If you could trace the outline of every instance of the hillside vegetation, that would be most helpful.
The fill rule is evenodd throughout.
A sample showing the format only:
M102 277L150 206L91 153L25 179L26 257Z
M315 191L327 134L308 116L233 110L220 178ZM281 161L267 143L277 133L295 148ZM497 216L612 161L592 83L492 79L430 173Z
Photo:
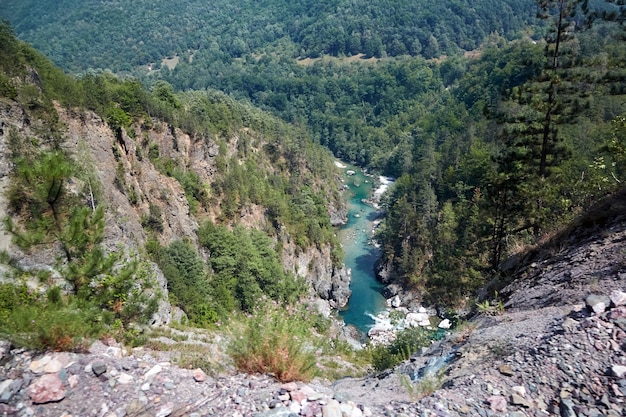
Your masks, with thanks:
M10 230L23 250L41 244L54 245L60 266L69 268L70 295L93 301L104 294L82 296L81 289L102 288L84 283L121 263L100 251L103 217L95 179L68 169L76 155L68 154L59 114L93 112L106 122L112 138L113 184L133 208L145 237L138 251L157 264L167 279L173 302L181 306L195 325L210 326L234 311L255 312L261 299L289 305L310 288L327 297L334 284L305 286L292 276L300 263L308 276L315 263L327 261L327 276L340 277L342 255L328 216L341 217L330 154L397 179L382 203L386 215L375 236L383 250L378 272L385 283L398 283L405 302L426 303L446 308L475 307L481 287L498 288L506 258L544 241L595 201L622 186L626 173L626 50L623 2L589 2L570 0L523 2L438 2L415 9L415 3L254 2L197 4L182 2L174 12L166 3L82 2L83 9L68 0L45 12L29 2L8 2L7 14L25 40L67 46L49 53L75 77L68 77L30 47L14 39L5 25L0 93L23 112L20 127L39 119L37 135L30 126L11 134ZM134 187L134 177L148 161L158 174L152 181L167 183L193 215L187 234L171 231L174 220L166 193ZM304 66L298 58L360 54L377 59L321 59ZM119 316L125 287L102 305ZM391 354L401 360L418 345L411 341ZM134 74L136 78L117 78L106 67L125 75ZM159 68L160 59L168 57L171 68ZM246 331L254 334L254 314ZM429 27L427 41L417 33ZM466 57L462 50L478 48Z
M110 332L128 332L134 324L171 321L164 297L183 311L191 325L209 327L233 317L239 311L253 313L268 300L284 306L309 298L320 283L329 282L342 266L342 252L333 232L329 213L335 211L335 221L341 218L342 204L336 183L332 154L309 140L304 132L217 92L174 94L169 86L158 84L150 92L133 80L122 80L110 74L69 77L29 46L16 39L7 25L0 25L0 96L3 148L5 231L0 303L0 333L29 346L65 349L80 346L84 337ZM315 264L318 275L299 270L300 256Z
M21 38L32 43L59 65L76 73L91 68L109 68L114 71L133 71L136 67L152 65L159 69L164 58L178 56L181 62L187 62L192 55L194 66L206 70L220 64L228 65L233 59L279 51L281 55L302 58L326 55L356 55L362 53L369 56L421 55L430 58L476 48L487 35L495 33L511 38L519 36L533 18L536 11L533 1L489 0L471 1L447 0L443 2L378 0L374 1L312 0L214 1L183 0L178 2L117 0L109 1L61 0L52 7L36 1L21 1L7 0L0 14L10 20Z
M425 62L406 62L407 57L436 58L447 55L455 56L477 48L489 37L512 39L542 31L529 28L537 9L533 1L373 1L246 1L234 3L222 0L210 3L188 0L176 2L156 1L149 2L64 0L52 7L33 1L9 1L0 11L12 24L20 38L31 43L61 67L74 73L108 69L116 73L138 77L149 85L162 78L179 91L216 89L250 102L310 131L316 141L329 147L335 155L363 166L386 170L394 147L402 144L398 131L385 128L400 111L418 106L417 111L429 111L438 93ZM309 68L298 64L298 59L325 56L360 56L369 57L401 57L400 61L381 68L356 65L339 69L333 64L317 64Z

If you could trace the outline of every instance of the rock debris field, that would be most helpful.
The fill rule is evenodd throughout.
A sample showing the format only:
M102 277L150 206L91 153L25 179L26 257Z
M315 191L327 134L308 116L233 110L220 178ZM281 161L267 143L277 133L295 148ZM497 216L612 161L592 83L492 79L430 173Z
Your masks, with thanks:
M182 369L159 359L160 353L143 349L135 349L128 353L114 342L95 342L88 353L53 352L40 354L10 347L8 343L2 343L0 364L0 415L11 416L100 417L147 416L298 416L347 417L370 416L509 416L513 417L557 415L565 417L584 416L620 416L625 414L626 384L626 305L626 292L612 291L609 295L593 294L588 296L585 303L480 317L463 330L451 334L393 370L359 379L347 378L332 382L319 380L281 384L269 376L236 374L212 377L199 370ZM434 378L438 383L428 391L420 391Z

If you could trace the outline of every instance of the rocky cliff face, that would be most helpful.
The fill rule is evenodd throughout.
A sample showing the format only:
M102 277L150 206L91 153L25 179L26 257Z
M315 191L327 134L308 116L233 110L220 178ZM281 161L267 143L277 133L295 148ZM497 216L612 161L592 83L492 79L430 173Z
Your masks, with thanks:
M351 276L350 270L345 267L338 267L332 264L329 244L317 250L299 251L294 245L290 244L285 249L283 258L284 264L298 276L303 278L309 282L317 296L324 300L328 300L331 307L340 309L346 306L351 293L349 287Z
M194 171L208 188L220 177L216 162L218 156L229 158L237 152L239 137L236 133L228 140L228 146L220 148L213 137L193 137L172 126L154 119L135 124L133 138L124 129L114 132L102 118L89 111L72 111L57 105L56 110L63 126L64 146L82 168L94 171L98 181L99 194L106 209L106 232L103 244L110 251L123 249L132 253L142 252L148 235L143 225L147 218L156 214L161 225L158 238L163 245L183 239L196 244L198 222L190 207L183 188L177 180L160 172L154 164L154 159L175 161L178 165ZM287 270L306 279L311 285L315 293L335 307L345 306L349 294L349 277L344 269L333 265L330 258L330 246L296 249L289 234L279 233L277 239L282 239L284 264ZM22 136L36 138L42 131L17 104L6 100L0 107L0 186L6 188L11 165L7 152L6 142L12 129ZM0 239L0 248L8 249L27 267L51 265L58 254L52 252L31 254L22 253L12 245L10 236L4 234ZM237 222L248 227L267 228L269 223L265 215L266 208L249 204L242 209ZM209 206L196 215L214 220L221 214L220 200L216 197ZM167 323L171 317L171 307L164 302L160 312L155 319L155 323ZM154 272L163 292L167 293L166 281L154 264ZM0 214L6 214L7 203L2 195L0 199ZM342 213L342 207L331 207L329 213Z

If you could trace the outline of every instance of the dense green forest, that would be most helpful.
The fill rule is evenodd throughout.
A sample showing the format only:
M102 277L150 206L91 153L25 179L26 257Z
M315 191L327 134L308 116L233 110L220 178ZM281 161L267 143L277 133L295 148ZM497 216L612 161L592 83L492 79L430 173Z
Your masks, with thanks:
M433 58L447 55L456 56L479 47L487 38L510 39L537 35L542 29L531 28L537 8L532 0L423 2L395 1L250 1L238 2L220 1L209 4L192 0L174 3L170 2L91 1L63 0L50 7L37 2L8 0L0 12L12 23L19 37L30 42L64 69L76 73L107 68L118 74L134 75L149 85L160 79L167 80L177 91L216 89L275 113L288 122L306 128L318 142L328 146L338 157L397 176L396 163L388 164L395 147L406 148L398 134L397 113L412 106L428 109L435 99L437 88L427 70L418 75L416 67L437 66L407 57ZM360 56L387 60L391 57L400 57L382 65L365 64ZM340 57L330 62L306 61L302 58ZM395 118L391 132L385 127ZM341 64L354 61L354 65Z
M386 221L377 235L383 245L382 268L409 287L421 290L427 300L447 304L463 303L490 278L496 277L492 290L507 280L498 274L502 262L510 255L530 248L541 239L546 239L598 198L623 185L626 100L626 53L623 23L624 13L607 15L589 27L575 23L584 9L576 9L577 2L542 2L542 16L551 28L540 42L515 41L486 48L478 59L467 61L460 76L450 84L448 100L456 106L441 107L417 122L411 129L410 162L388 199ZM619 23L606 23L615 18Z
M215 1L209 3L195 0L155 1L110 0L106 1L62 0L50 5L35 1L6 0L0 14L10 20L19 36L32 43L55 62L76 73L89 68L109 68L116 72L131 71L137 67L155 63L158 69L163 58L177 55L186 61L193 54L195 66L207 69L214 60L228 65L233 59L279 51L282 56L309 57L365 54L371 56L423 55L428 58L475 49L488 34L497 33L508 38L518 37L534 17L536 9L532 0L481 0L477 1L451 0L438 2L420 1L309 0Z

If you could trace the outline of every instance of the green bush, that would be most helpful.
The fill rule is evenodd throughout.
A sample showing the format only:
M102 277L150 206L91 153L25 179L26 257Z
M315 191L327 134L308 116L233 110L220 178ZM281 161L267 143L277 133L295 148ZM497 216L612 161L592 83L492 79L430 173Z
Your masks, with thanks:
M308 313L305 309L289 308L284 308L275 303L267 302L253 316L240 316L241 323L233 323L234 330L228 348L228 352L241 372L252 373L269 373L274 375L281 382L295 381L307 381L318 374L316 349L320 344L320 340L312 333Z
M163 225L163 221L162 214L160 207L150 202L149 207L149 213L142 215L141 221L142 227L154 232L158 233L162 233L164 229Z
M263 295L273 300L288 303L295 301L304 292L304 283L284 271L277 252L274 248L274 242L262 232L237 226L231 231L224 226L215 225L209 222L201 226L198 234L200 244L210 251L209 265L213 273L212 279L215 288L219 290L220 295L216 300L233 300L239 309L248 312L252 312ZM229 303L223 306L227 309L232 309Z
M380 345L371 348L372 365L376 371L381 371L391 368L402 361L407 360L417 351L422 347L429 346L433 341L443 337L443 332L429 330L418 327L406 329L399 331L395 340L386 346Z
M46 296L33 293L24 285L0 284L0 336L19 346L43 350L49 349L56 350L80 350L86 347L88 339L100 336L105 332L105 321L98 309L80 302L74 297L69 297L66 302L61 295L61 291L56 287L49 289Z
M15 133L10 135L9 145L14 166L8 193L11 216L3 218L6 230L12 234L14 243L26 251L44 247L60 248L61 255L52 267L70 287L67 293L56 287L47 288L45 294L32 294L18 279L31 279L44 283L51 276L48 271L26 271L19 269L5 253L0 261L12 269L14 282L0 288L0 304L1 332L17 343L33 347L63 350L80 348L84 338L93 337L111 329L115 322L120 330L132 323L145 324L157 309L158 291L147 292L152 285L152 273L145 263L120 251L107 253L101 244L104 236L105 214L103 206L89 206L86 202L93 201L92 189L83 193L68 192L67 184L82 173L75 168L75 162L54 143L44 145L24 139Z
M166 248L160 247L157 241L148 241L147 249L159 266L168 282L168 288L171 302L181 308L187 315L190 321L195 325L201 327L207 327L214 324L220 317L219 312L226 313L212 300L219 299L224 303L224 299L216 297L218 288L213 284L209 284L209 279L205 263L190 243L182 241L175 241Z

